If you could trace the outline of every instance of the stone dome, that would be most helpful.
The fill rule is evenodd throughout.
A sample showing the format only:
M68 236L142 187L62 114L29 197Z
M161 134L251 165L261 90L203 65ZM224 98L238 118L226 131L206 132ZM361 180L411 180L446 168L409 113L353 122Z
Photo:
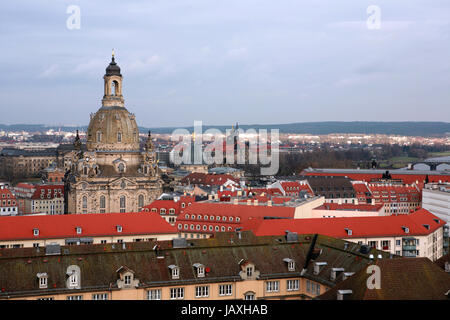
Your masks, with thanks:
M134 114L129 113L127 109L120 106L108 107L103 106L95 114L91 115L91 119L87 131L87 149L90 151L119 151L123 150L130 151L139 151L139 133Z

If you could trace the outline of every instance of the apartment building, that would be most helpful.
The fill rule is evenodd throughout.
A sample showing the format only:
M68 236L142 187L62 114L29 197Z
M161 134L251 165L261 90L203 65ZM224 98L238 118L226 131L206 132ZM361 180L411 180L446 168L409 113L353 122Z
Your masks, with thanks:
M320 219L308 219L274 220L254 219L248 220L244 226L244 230L252 230L257 236L270 235L279 235L288 230L301 234L312 233L317 233L365 245L397 255L407 257L426 257L433 261L443 256L443 228L446 222L424 209L420 210L408 215L365 217L347 217Z
M181 196L175 198L171 200L155 200L148 205L144 206L141 211L146 212L158 213L169 223L172 225L175 225L176 220L179 215L183 213L186 208L195 202L195 197L189 196Z
M435 215L446 222L446 224L444 227L444 252L447 253L449 252L449 247L450 239L449 241L450 218L450 183L430 183L426 184L422 190L422 207L428 210Z
M163 219L159 214L149 213L104 213L106 214L48 215L5 217L0 217L0 249L15 248L45 247L50 244L69 245L92 244L123 243L156 240L169 240L177 235L177 230Z
M424 258L409 259L405 258L397 259L379 259L372 264L367 266L348 279L338 284L334 287L318 297L319 300L448 300L450 298L449 294L450 284L450 274L428 259ZM379 267L379 273L380 287L371 290L367 288L367 280L373 274L374 266ZM391 281L395 278L395 282Z
M176 238L170 241L156 241L133 243L123 247L112 244L81 246L47 246L44 251L33 248L15 249L3 249L0 259L0 289L0 299L61 300L213 300L231 300L311 299L320 295L360 270L373 260L390 258L388 254L376 250L364 251L360 245L349 245L344 241L323 236L288 233L283 236L270 237L256 237L250 232L233 233L220 233L213 239L188 240L183 238Z
M25 183L20 183L12 189L18 201L19 205L19 214L46 214L51 215L64 214L64 184L38 184L34 185Z
M1 185L3 186L0 186L0 216L6 216L17 215L18 213L18 206L16 198L12 192L5 186Z

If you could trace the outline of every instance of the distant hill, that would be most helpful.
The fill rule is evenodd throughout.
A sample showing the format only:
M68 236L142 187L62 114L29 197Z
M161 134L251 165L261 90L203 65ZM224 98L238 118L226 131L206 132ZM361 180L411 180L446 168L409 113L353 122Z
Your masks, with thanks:
M364 121L348 122L331 121L329 122L306 122L302 123L254 125L239 125L244 131L250 128L259 129L279 129L281 133L313 134L317 135L337 133L372 134L383 134L413 136L439 136L450 135L450 123L444 122L362 122ZM54 126L22 124L6 125L0 124L0 130L11 131L17 131L21 130L28 131L45 131L50 129L68 131L72 131L77 129L86 130L87 126L76 127L70 126ZM184 128L192 132L193 126L188 127L165 127L153 128L139 127L140 132L146 132L150 130L155 133L169 133L178 128ZM203 130L210 128L215 128L224 132L232 126L220 126L204 125Z

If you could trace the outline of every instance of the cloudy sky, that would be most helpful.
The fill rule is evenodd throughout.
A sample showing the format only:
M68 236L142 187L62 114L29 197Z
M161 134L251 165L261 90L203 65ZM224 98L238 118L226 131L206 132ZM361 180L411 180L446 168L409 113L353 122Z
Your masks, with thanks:
M194 120L201 120L207 124L227 125L237 121L246 124L263 124L337 120L348 121L450 121L450 1L446 0L339 0L218 0L88 1L23 0L3 2L0 14L0 89L1 123L33 123L77 125L88 125L90 113L100 108L103 92L103 77L113 47L124 77L123 92L127 109L136 114L139 125L148 127L192 125ZM80 29L69 29L66 24L71 15L67 10L71 4L80 7ZM374 12L366 9L375 4L380 10L380 29L367 28Z

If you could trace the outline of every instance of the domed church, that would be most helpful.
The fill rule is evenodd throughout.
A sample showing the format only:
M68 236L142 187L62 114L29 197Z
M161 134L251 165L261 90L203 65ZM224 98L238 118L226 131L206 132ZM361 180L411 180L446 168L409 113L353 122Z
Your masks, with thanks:
M150 133L142 151L140 147L138 126L134 115L125 108L122 92L122 77L120 68L115 61L113 52L112 60L106 69L104 77L104 95L102 101L102 106L95 114L91 114L90 121L87 132L86 148L82 148L78 133L74 143L74 149L69 156L68 166L70 169L66 171L65 178L66 213L99 213L122 212L137 212L145 205L157 198L162 192L162 186L163 182L160 177Z

